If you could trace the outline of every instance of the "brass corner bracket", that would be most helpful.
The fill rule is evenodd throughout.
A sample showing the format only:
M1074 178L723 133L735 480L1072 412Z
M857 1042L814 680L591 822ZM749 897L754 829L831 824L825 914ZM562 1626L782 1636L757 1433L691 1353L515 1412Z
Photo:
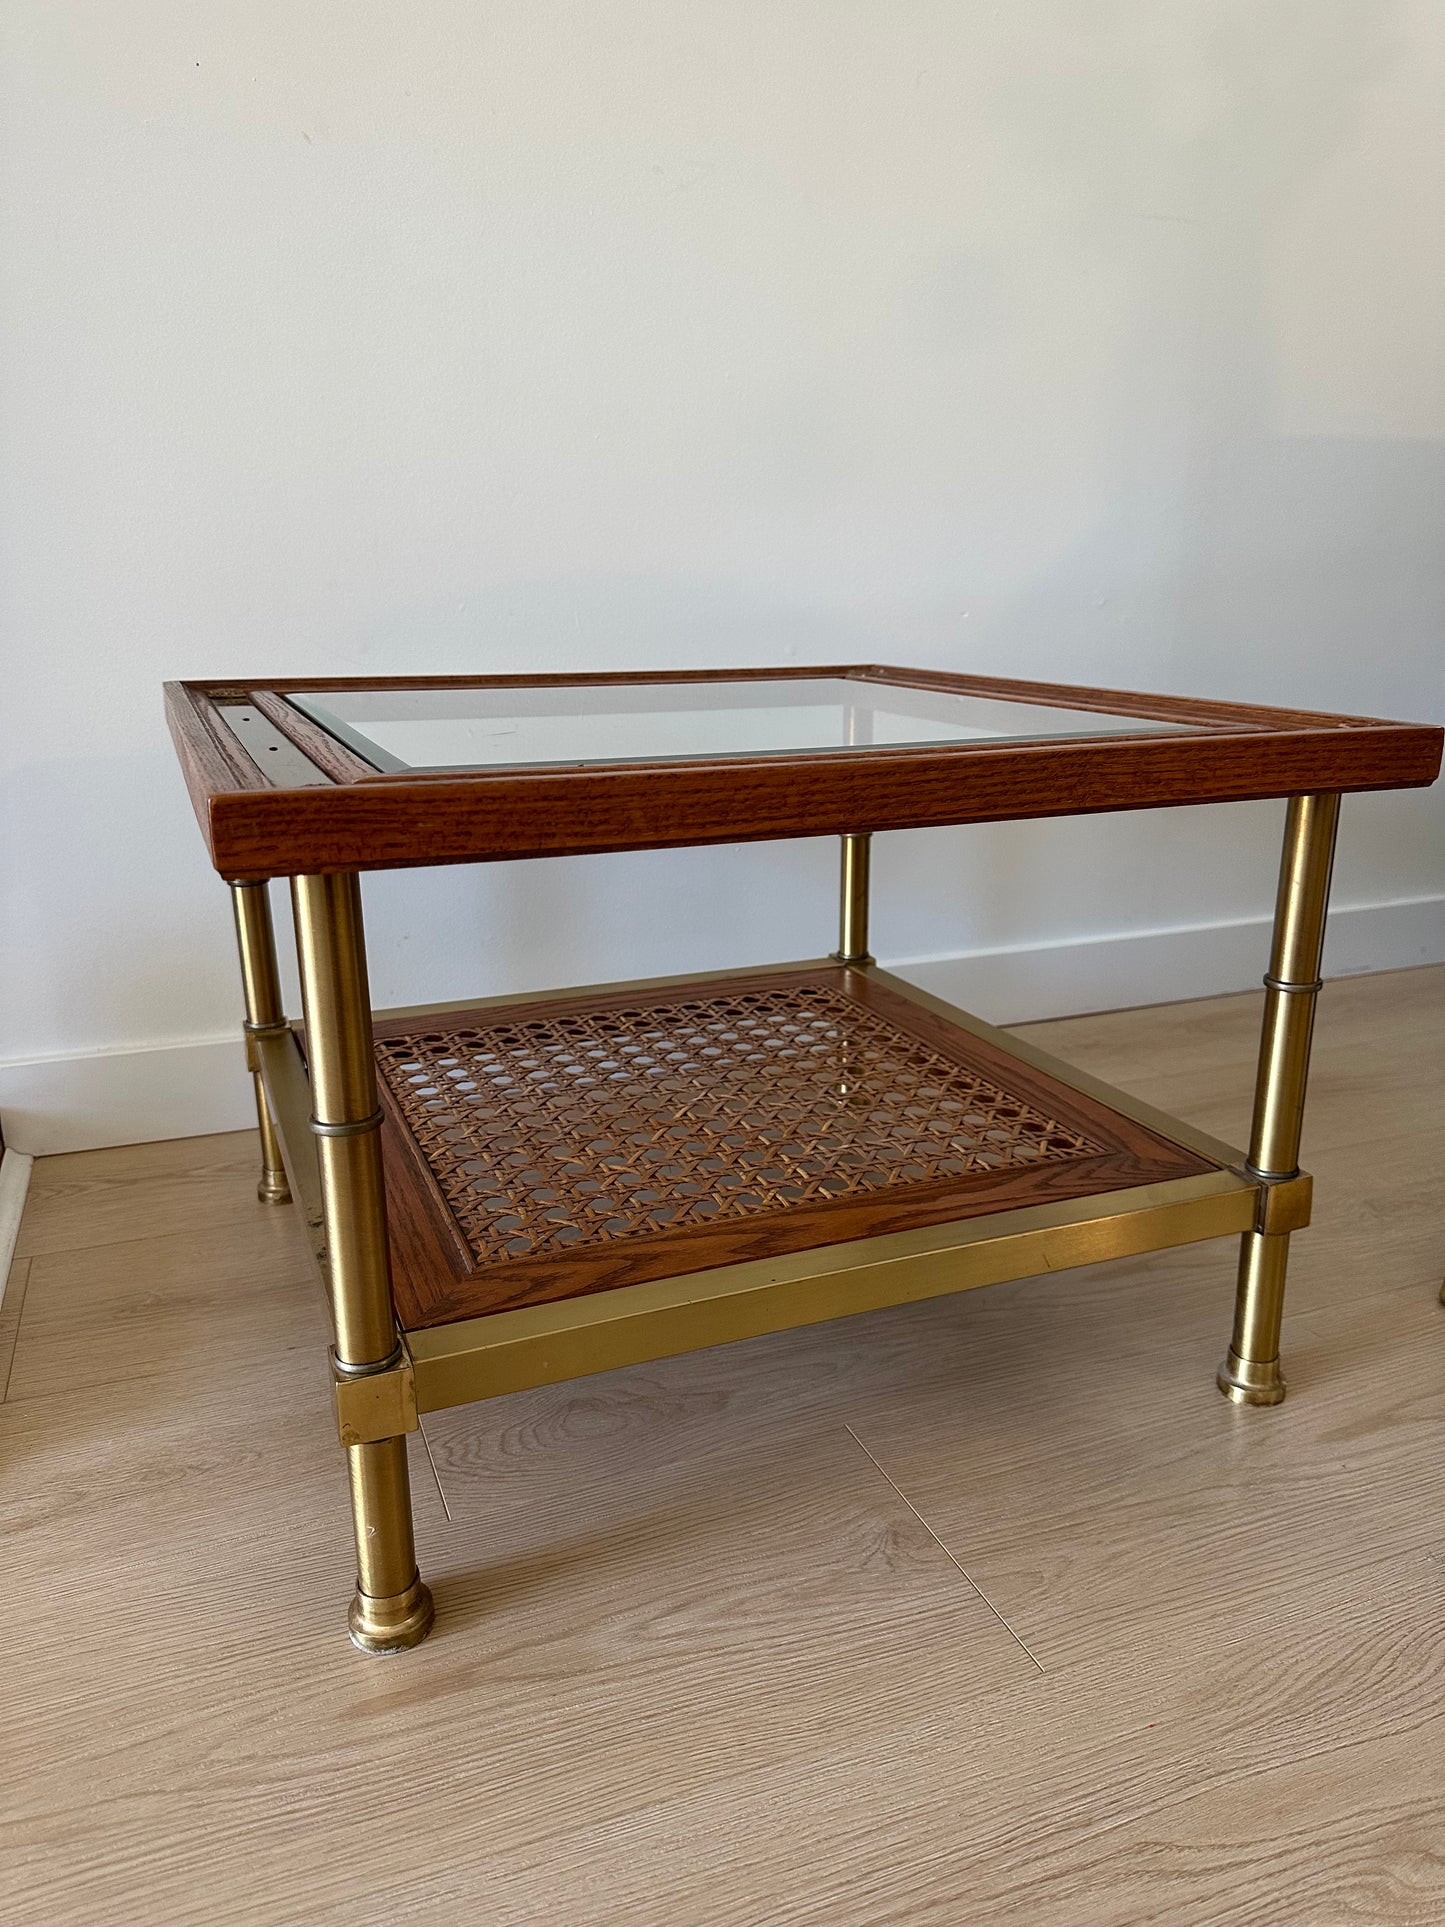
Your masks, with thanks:
M247 1068L258 1077L262 1072L260 1049L261 1040L291 1034L291 1023L284 1017L275 1022L259 1022L245 1021L242 1028Z
M1256 1228L1259 1232L1272 1235L1290 1233L1304 1228L1311 1222L1313 1181L1308 1173L1298 1172L1289 1178L1263 1179L1258 1173L1247 1172L1259 1186L1258 1213Z
M404 1339L399 1337L397 1351L380 1368L358 1372L340 1365L334 1350L329 1351L338 1431L341 1444L346 1447L379 1442L419 1428L413 1361Z

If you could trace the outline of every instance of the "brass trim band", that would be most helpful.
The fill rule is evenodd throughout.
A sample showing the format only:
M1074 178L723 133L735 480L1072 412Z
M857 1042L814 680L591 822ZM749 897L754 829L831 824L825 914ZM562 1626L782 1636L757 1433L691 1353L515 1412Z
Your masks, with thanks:
M383 1112L379 1105L368 1117L346 1122L322 1122L313 1115L308 1119L308 1127L315 1136L329 1138L359 1137L380 1130L383 1120Z
M328 1355L333 1372L339 1377L349 1380L356 1380L395 1370L405 1362L407 1354L402 1341L399 1336L395 1348L386 1358L363 1364L348 1363L339 1358L334 1347L328 1348Z

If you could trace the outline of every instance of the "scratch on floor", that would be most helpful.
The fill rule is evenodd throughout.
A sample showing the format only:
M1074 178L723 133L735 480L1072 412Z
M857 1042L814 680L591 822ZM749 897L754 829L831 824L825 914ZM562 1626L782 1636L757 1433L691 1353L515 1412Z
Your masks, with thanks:
M417 1427L446 1519L451 1524L452 1517L429 1440L423 1423L419 1418Z
M845 1422L844 1428L860 1449L975 1593L1042 1675L1047 1671L1026 1643L993 1604L959 1560L934 1530L927 1520L864 1443L852 1427Z

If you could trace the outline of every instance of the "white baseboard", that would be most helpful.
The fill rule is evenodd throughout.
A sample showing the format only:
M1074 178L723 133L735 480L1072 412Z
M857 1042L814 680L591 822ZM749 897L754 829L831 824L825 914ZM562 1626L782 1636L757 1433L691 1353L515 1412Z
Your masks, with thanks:
M162 1046L50 1057L0 1066L0 1112L7 1144L36 1156L242 1129L256 1124L254 1102L240 1038L233 1032L223 1037Z
M1257 988L1267 962L1270 926L1262 919L1068 941L1032 947L923 958L884 959L899 974L995 1023L1014 1024L1086 1012L1184 1000ZM239 1039L233 1034L176 1045L51 1057L0 1066L0 1111L7 1141L16 1151L38 1155L250 1128L255 1113ZM1331 914L1325 968L1334 977L1445 962L1445 896L1406 902L1342 908Z
M892 961L888 966L909 980L995 1024L1008 1025L1104 1010L1187 1000L1259 988L1268 962L1270 922L1253 920L1126 934L1028 948ZM1339 908L1330 914L1325 959L1326 975L1344 977L1445 962L1445 896L1396 903Z

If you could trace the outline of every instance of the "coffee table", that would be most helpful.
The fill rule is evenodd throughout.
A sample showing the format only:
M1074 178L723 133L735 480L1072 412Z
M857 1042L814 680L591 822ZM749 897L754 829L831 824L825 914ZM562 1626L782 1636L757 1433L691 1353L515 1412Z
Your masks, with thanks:
M1217 1383L1238 1404L1273 1405L1284 1396L1279 1337L1289 1237L1309 1220L1311 1180L1298 1169L1301 1121L1340 793L1428 785L1440 770L1442 731L1430 726L853 664L846 667L628 675L169 683L167 717L214 867L232 888L262 1151L261 1199L298 1202L332 1312L334 1409L348 1465L359 1569L349 1633L366 1652L397 1653L426 1637L434 1610L415 1563L405 1440L424 1412L724 1342L1001 1281L1230 1234L1242 1235L1233 1335ZM868 950L869 837L876 831L1270 797L1289 799L1250 1145L1238 1151L1101 1084L879 969ZM841 839L840 940L829 958L766 968L382 1012L370 1008L358 874L365 870L798 837ZM283 1014L267 881L291 880L305 1029Z

